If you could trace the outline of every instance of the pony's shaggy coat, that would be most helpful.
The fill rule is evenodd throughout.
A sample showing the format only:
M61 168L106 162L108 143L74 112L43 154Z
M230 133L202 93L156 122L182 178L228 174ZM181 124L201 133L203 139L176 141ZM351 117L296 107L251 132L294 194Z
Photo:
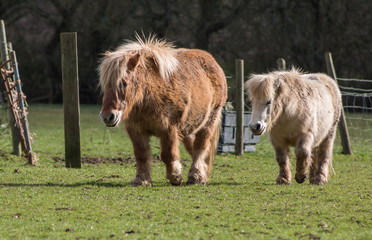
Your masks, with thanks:
M188 184L204 184L208 183L219 133L221 111L227 98L227 87L224 73L212 56L205 51L193 49L177 49L165 41L151 37L145 40L138 38L121 46L114 52L107 52L98 69L100 77L100 86L104 94L102 108L100 115L105 124L111 127L116 126L122 119L132 141L137 164L137 173L131 185L151 185L150 169L151 165L151 155L149 141L150 136L160 137L161 157L166 166L166 176L171 184L178 185L182 184L182 168L178 146L180 141L184 143L186 149L193 158L193 163L189 171L188 178Z
M291 182L291 173L289 159L289 147L294 146L297 160L296 167L296 174L295 178L297 182L301 183L305 180L307 172L310 168L310 183L315 184L324 184L328 181L329 173L329 168L332 168L332 154L333 144L342 107L340 91L334 80L324 74L305 74L293 68L291 71L277 71L266 74L252 75L246 83L246 87L252 104L252 118L250 124L250 128L254 134L261 134L267 130L276 153L276 159L280 168L279 175L277 178L277 184L287 184Z

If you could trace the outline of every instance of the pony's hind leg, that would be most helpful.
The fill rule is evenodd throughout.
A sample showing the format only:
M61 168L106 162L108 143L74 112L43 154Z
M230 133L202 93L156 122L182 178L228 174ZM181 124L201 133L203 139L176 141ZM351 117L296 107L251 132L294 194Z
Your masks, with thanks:
M215 150L210 149L211 145L210 143L212 136L212 130L213 129L209 128L202 129L196 134L194 142L193 153L192 158L193 156L193 162L191 167L189 171L187 184L199 184L204 185L208 183L209 179L209 175L211 171L211 161L213 161L211 158L211 154L215 154L210 152Z
M135 178L131 182L132 186L146 185L151 186L151 149L149 143L149 136L140 135L140 134L127 127L127 132L131 139L133 145L135 158L136 158L136 174Z
M310 183L312 184L323 185L327 183L328 182L329 174L329 169L332 168L332 152L333 148L334 136L330 136L332 137L329 137L321 143L317 150L315 159L316 163L314 163L314 167L311 168L310 173Z
M280 168L278 178L277 176L276 183L279 184L290 184L291 182L291 173L289 157L289 147L288 147L285 149L280 148L276 147L275 149L276 159Z
M312 134L307 134L303 136L298 140L297 145L295 149L295 154L297 159L296 166L296 172L295 179L298 183L302 183L306 180L306 175L310 166L312 158L311 159L312 147L314 140L314 138Z
M180 162L179 144L177 130L175 129L171 129L171 131L164 134L161 138L161 158L164 163L165 163L166 167L166 176L172 185L179 185L181 184L183 180L182 175L182 165Z

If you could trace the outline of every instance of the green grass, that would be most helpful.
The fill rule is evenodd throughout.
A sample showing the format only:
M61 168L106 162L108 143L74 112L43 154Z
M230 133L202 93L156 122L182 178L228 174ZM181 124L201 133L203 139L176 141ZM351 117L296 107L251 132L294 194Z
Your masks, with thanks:
M135 163L117 163L83 164L82 169L66 169L63 162L55 162L52 157L64 157L63 114L62 106L32 105L29 109L30 130L35 133L33 148L40 158L38 166L28 166L23 158L13 156L9 154L10 146L5 146L0 152L0 239L202 239L372 239L372 203L371 199L372 179L372 154L366 153L349 156L341 155L339 145L335 146L334 164L335 172L327 186L313 186L306 182L302 184L294 183L288 186L274 185L278 167L273 157L272 148L267 140L259 144L255 153L245 154L243 158L232 155L217 156L209 186L171 186L165 178L165 165L159 161L154 161L152 174L153 187L131 187L129 183L135 175ZM99 106L81 106L81 131L82 155L92 157L132 157L132 147L122 127L108 130L101 124L98 116ZM182 147L181 155L185 179L191 162ZM159 154L159 141L153 138L151 143L155 157Z

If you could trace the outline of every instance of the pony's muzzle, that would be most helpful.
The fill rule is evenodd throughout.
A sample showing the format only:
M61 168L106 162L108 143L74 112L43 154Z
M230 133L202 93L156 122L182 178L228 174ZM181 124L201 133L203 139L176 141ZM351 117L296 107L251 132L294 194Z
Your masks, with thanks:
M106 126L110 127L114 127L120 122L121 118L121 112L119 112L116 114L112 112L105 114L102 113L102 110L99 115L101 120Z
M260 135L264 133L266 129L266 124L263 122L257 121L259 122L254 123L250 123L249 125L250 129L254 135Z

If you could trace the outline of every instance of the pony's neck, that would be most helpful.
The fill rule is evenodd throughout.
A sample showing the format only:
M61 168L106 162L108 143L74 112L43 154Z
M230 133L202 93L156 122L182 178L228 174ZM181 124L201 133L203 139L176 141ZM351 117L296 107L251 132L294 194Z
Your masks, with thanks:
M139 66L136 74L132 80L131 86L132 85L130 93L129 91L126 100L128 102L128 106L127 110L123 114L126 118L130 115L132 111L143 111L143 108L146 108L148 104L147 103L152 100L151 99L151 87L150 87L152 75L150 78L150 73L143 69Z
M269 132L272 127L273 127L281 115L282 114L282 110L281 103L280 103L275 100L272 105L272 108L270 112L270 122L267 128Z
M287 92L290 88L286 82L281 80L280 87L277 91L275 98L273 102L272 111L270 112L271 122L270 127L271 127L282 117L284 117L285 121L287 121L292 118L292 116L296 115L298 111L299 107L299 104L296 99L289 97L291 93Z
M146 62L146 66L139 66L136 70L136 74L132 80L132 89L128 96L128 102L130 101L126 115L127 116L131 115L131 111L140 112L147 111L145 112L150 112L154 110L154 105L157 105L159 102L159 94L161 94L160 89L164 88L164 84L167 84L165 79L164 81L161 76L157 67L154 61L149 58Z
M280 86L276 91L274 99L273 98L272 108L270 112L270 123L268 126L268 131L275 125L278 120L284 113L285 109L283 108L288 104L283 97L284 95L285 97L285 93L283 93L283 89L284 89L287 87L285 82L284 81L280 83Z

